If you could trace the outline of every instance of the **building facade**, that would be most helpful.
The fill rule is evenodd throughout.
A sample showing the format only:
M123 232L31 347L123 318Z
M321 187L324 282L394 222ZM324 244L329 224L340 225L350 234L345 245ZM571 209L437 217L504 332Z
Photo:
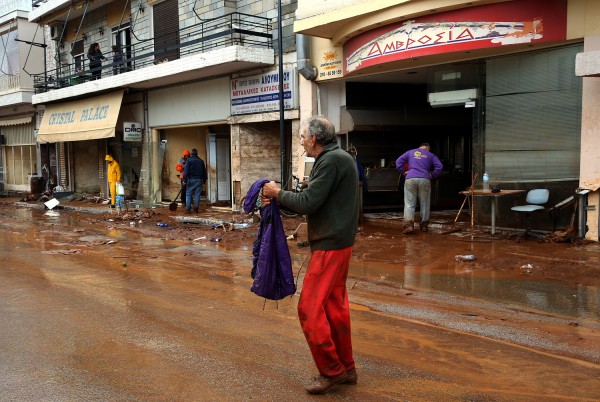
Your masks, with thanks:
M209 178L204 196L210 202L238 208L242 197L253 182L263 177L281 178L283 172L291 171L297 144L291 140L297 137L299 122L294 33L292 24L297 2L288 0L281 5L283 79L285 106L283 129L280 129L279 100L278 3L260 0L240 2L177 0L97 0L93 1L37 0L29 19L47 29L48 41L46 71L36 78L33 103L43 114L36 137L39 144L52 144L57 148L58 183L67 190L79 193L106 194L104 155L111 153L121 165L126 198L136 200L136 204L152 205L175 198L180 188L178 173L175 168L183 150L196 148L207 164ZM104 59L97 61L89 59L90 48L97 43ZM285 137L286 159L280 163L280 137Z
M48 154L44 153L44 159L36 143L34 132L36 117L35 109L32 105L33 87L33 75L42 73L44 69L43 54L43 30L37 30L37 25L28 22L28 15L32 5L29 0L8 0L0 3L0 164L0 192L7 193L29 192L32 181L36 186L40 186L39 181L43 176L48 179L49 163Z
M405 151L427 141L445 165L443 176L433 184L432 204L439 208L460 206L463 197L458 193L472 185L480 189L483 174L487 171L492 185L507 189L550 189L549 208L573 197L567 208L556 208L551 220L546 213L533 220L534 228L547 229L574 224L586 238L598 241L599 127L597 123L598 69L576 72L576 59L597 49L594 45L600 32L600 3L581 0L435 1L344 1L324 2L304 0L298 4L295 32L310 37L309 65L315 69L315 81L300 79L301 112L314 110L327 115L335 122L342 144L357 156L365 169L365 207L389 207L402 203L402 182L394 166L395 159ZM524 202L524 197L500 197L498 222L500 226L519 227L521 217L510 212L511 205ZM490 223L489 205L482 202L475 206L477 223ZM585 60L599 61L597 55ZM573 220L578 214L579 225Z

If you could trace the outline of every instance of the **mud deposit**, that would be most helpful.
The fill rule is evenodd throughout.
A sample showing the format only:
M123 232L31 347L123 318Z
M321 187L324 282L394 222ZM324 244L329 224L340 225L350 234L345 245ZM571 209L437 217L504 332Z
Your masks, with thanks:
M250 292L251 246L258 228L248 217L204 209L199 216L209 219L235 221L248 227L233 230L221 225L180 223L183 210L130 211L130 216L62 209L50 211L21 207L0 198L0 377L0 400L228 400L315 400L302 389L316 372L296 317L297 295L277 303L261 299ZM600 400L600 250L597 244L555 244L487 237L465 231L443 236L438 229L403 237L397 228L370 223L360 227L347 286L351 302L354 348L360 383L335 387L320 400L395 401L529 401ZM307 236L303 226L289 243L300 288L309 248L300 246ZM298 228L303 219L286 218L283 223L289 235ZM475 255L474 261L457 261L456 255Z

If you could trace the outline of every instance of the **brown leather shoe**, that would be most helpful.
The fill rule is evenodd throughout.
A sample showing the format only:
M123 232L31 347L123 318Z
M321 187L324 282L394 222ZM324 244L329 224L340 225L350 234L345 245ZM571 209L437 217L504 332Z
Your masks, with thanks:
M347 371L346 372L347 376L346 380L345 380L340 383L346 384L353 385L357 384L358 378L356 369L355 368Z
M428 230L429 221L421 221L419 227L420 225L420 230L423 232L427 232Z
M324 392L332 387L337 384L345 382L348 378L348 375L345 371L337 376L331 377L327 377L320 375L313 378L313 382L309 385L305 387L306 391L311 394L319 394Z

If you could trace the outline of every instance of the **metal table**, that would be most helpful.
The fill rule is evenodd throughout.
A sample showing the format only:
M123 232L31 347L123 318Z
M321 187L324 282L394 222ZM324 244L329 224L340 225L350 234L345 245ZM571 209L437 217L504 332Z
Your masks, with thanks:
M500 197L515 195L520 194L525 192L525 190L503 190L494 193L490 191L481 190L481 189L470 191L462 191L459 193L463 195L468 198L469 207L469 211L473 213L471 202L471 195L478 197L483 197L491 199L491 234L495 234L496 215L498 208L497 204L499 196Z

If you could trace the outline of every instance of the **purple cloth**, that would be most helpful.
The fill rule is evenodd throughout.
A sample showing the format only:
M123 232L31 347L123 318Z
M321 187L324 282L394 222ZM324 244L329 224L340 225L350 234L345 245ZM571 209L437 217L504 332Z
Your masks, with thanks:
M271 202L268 206L259 208L261 219L259 231L256 239L253 244L253 266L251 275L254 280L251 291L259 296L274 300L279 300L295 293L296 289L293 276L291 258L281 219L279 208L276 202ZM263 185L270 180L262 179L254 183L247 192L244 203L244 210L247 214L254 210Z
M406 179L417 178L434 179L440 176L443 170L443 166L438 157L434 154L422 148L417 148L406 152L396 160L396 168L401 174L405 174L405 163L408 167L407 173L405 177Z

